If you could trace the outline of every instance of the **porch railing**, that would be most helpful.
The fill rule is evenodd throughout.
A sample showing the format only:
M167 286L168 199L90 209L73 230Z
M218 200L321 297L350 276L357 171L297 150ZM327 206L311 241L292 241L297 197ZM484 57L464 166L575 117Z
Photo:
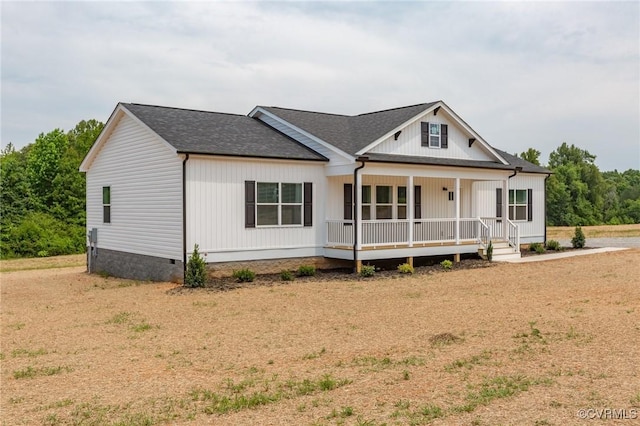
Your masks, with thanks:
M518 253L520 250L520 242L519 227L512 222L511 220L507 220L508 228L508 237L509 245L515 249Z
M375 220L362 222L362 234L359 240L362 247L405 244L445 243L456 244L456 218L434 218L432 219L415 219L412 224L407 220ZM459 218L458 242L476 242L486 247L493 238L499 238L503 234L501 222L496 218ZM327 220L327 245L334 246L353 246L353 220ZM516 225L512 223L509 225L510 243L517 247L519 242ZM409 239L409 226L413 227L413 233L411 243Z
M491 234L492 239L504 239L504 230L502 220L502 218L494 217L481 217L480 220L490 228Z
M483 220L479 218L478 221L478 238L480 245L484 248L488 247L492 237L491 234L491 229Z

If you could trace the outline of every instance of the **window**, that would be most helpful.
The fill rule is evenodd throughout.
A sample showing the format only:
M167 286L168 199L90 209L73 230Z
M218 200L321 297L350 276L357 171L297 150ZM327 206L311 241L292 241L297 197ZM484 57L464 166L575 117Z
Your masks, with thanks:
M258 226L297 225L302 225L302 184L298 183L277 183L257 182L256 218Z
M397 189L397 219L407 219L407 188L403 186L399 186Z
M430 123L429 128L429 147L434 148L440 148L440 134L441 136L440 128L440 124Z
M421 122L421 147L438 148L444 149L448 148L448 125L435 123Z
M509 190L509 220L524 221L528 220L528 190L523 190L518 189L516 190Z
M389 186L376 186L376 219L393 219L393 187Z
M371 213L371 186L367 185L362 185L362 220L372 220Z
M103 223L111 223L111 214L110 210L111 206L110 195L110 186L106 186L102 188L102 193L103 215Z

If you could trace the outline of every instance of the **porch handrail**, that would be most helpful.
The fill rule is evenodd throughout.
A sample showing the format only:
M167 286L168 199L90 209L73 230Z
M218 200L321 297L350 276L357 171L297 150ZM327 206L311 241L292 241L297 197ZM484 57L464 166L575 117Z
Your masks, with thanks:
M484 248L488 247L491 241L491 228L484 222L482 218L477 218L478 228L479 226L478 233L478 241L480 245Z
M512 220L507 219L508 229L508 239L509 245L513 247L516 252L520 253L520 242L519 227L511 221Z

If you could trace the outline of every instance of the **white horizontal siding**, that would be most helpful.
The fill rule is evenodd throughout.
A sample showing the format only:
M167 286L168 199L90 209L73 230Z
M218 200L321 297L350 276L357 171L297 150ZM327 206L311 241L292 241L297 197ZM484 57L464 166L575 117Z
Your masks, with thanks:
M338 165L352 163L349 159L344 156L339 154L335 151L328 148L305 135L295 130L275 119L265 114L260 114L257 118L273 128L279 131L329 159L331 165Z
M545 228L544 183L546 175L522 173L508 180L509 189L532 189L533 201L533 221L513 221L519 226L520 232L520 236L524 238L536 237L540 242L544 238ZM475 210L474 215L481 217L495 217L496 213L496 188L502 188L502 182L492 181L485 182L473 182L473 203ZM505 206L505 215L507 211Z
M415 121L404 128L396 141L393 135L374 147L370 152L403 155L474 160L496 161L496 159L483 148L480 143L474 143L470 148L468 145L469 136L457 124L442 113L436 116L428 115L421 120ZM444 124L448 124L448 148L443 149L424 147L421 144L421 122Z
M181 159L174 153L153 133L136 122L126 114L115 125L114 130L97 155L87 173L87 229L98 228L98 256L101 248L172 259L182 259L182 210ZM111 223L103 224L102 186L111 186Z
M277 252L279 257L286 257L287 250L296 253L295 258L304 252L308 255L320 255L324 239L324 227L325 185L324 164L313 162L287 161L276 161L205 157L192 156L187 163L187 246L189 253L197 242L208 262L273 258ZM313 183L313 226L266 227L244 228L245 195L244 182L248 180L260 182Z

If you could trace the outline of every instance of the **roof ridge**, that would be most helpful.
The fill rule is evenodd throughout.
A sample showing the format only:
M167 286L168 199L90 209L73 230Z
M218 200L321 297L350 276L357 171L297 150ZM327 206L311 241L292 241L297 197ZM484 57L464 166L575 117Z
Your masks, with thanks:
M392 108L364 113L356 115L355 117L359 117L374 114L385 112L395 111L398 110L411 108L419 106L425 106L430 105L430 106L437 103L442 101L434 101L432 102L428 102L411 105Z
M145 107L158 108L174 110L182 111L197 112L209 114L213 114L226 115L246 117L246 114L230 113L224 112L210 111L199 109L184 108L159 105L144 104L131 102L127 103L128 102L121 102L122 105L131 105Z
M274 106L258 106L258 108L275 108L283 110L299 112L315 114L328 115L342 117L354 117L356 116L345 115L347 114L330 113L317 111L313 111L293 108L289 108Z

